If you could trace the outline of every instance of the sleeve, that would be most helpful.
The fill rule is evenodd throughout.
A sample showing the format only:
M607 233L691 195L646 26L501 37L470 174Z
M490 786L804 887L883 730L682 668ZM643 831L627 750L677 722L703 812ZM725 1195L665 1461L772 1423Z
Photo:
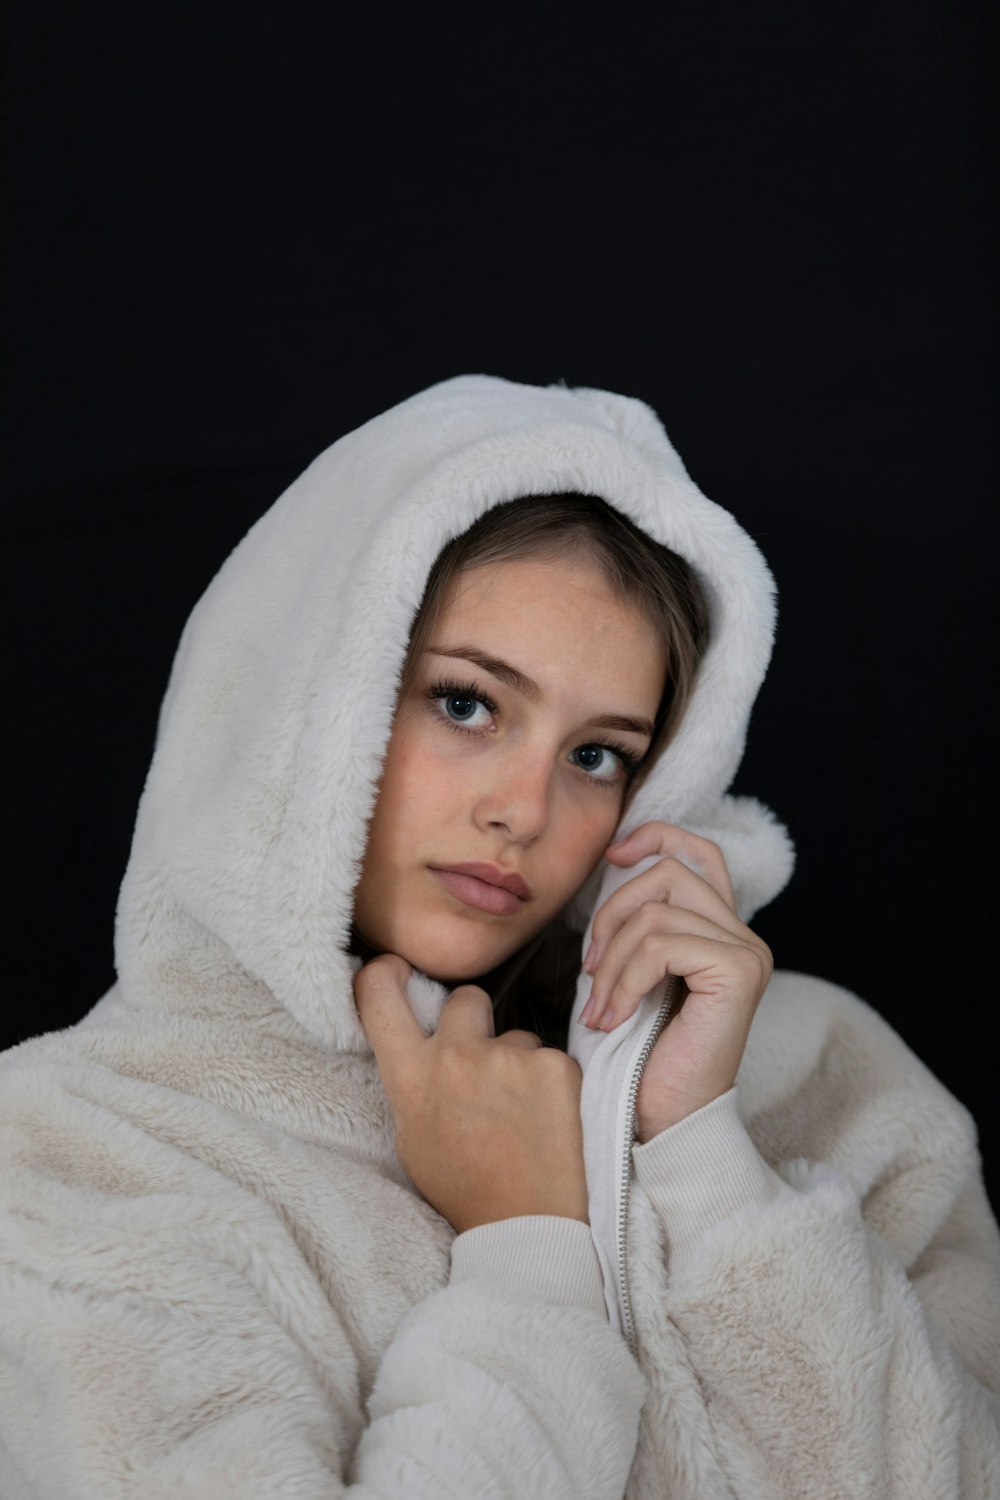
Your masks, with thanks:
M963 1179L943 1187L926 1168L884 1161L881 1186L893 1178L892 1212L881 1206L886 1236L866 1222L864 1203L845 1172L799 1160L776 1172L762 1159L737 1113L735 1089L645 1144L632 1147L636 1176L656 1212L668 1250L669 1317L678 1331L704 1397L720 1462L739 1500L789 1500L802 1494L893 1499L975 1500L1000 1494L1000 1246L973 1148ZM908 1265L890 1247L893 1212L903 1217L920 1193L934 1220L932 1231Z
M634 1454L645 1383L622 1338L608 1326L599 1265L588 1225L562 1217L528 1216L485 1225L455 1237L449 1287L422 1302L405 1320L380 1370L369 1407L372 1423L360 1439L356 1467L364 1496L451 1497L460 1500L499 1497L601 1496L621 1500ZM429 1364L436 1370L432 1388L426 1385Z
M523 1216L482 1225L456 1236L451 1253L451 1285L474 1278L533 1288L552 1302L589 1308L607 1322L607 1313L600 1264L588 1224L557 1216Z
M134 1198L77 1190L17 1166L0 1175L0 1492L8 1500L263 1500L295 1495L296 1500L490 1500L490 1496L620 1500L632 1462L645 1383L624 1342L595 1311L588 1284L587 1227L568 1221L511 1221L508 1269L501 1275L468 1265L454 1280L411 1307L396 1327L375 1371L366 1373L349 1325L358 1312L348 1288L320 1288L307 1265L284 1251L283 1229L264 1205L228 1197L225 1183L212 1205L143 1185ZM517 1270L518 1241L530 1259L542 1233L557 1247L543 1271ZM367 1320L388 1316L376 1307Z

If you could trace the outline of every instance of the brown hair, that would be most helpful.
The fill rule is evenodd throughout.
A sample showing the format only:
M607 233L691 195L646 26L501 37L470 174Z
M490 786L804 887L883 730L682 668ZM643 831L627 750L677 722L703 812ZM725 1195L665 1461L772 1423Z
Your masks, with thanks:
M523 557L577 555L600 566L617 597L640 608L663 638L667 653L666 679L649 750L627 786L622 811L678 727L692 693L697 670L708 641L708 611L693 571L684 559L650 537L599 497L574 493L521 497L495 506L442 549L432 567L410 635L397 701L406 697L453 580L462 572ZM564 918L559 918L492 972L476 980L493 998L497 1034L516 1028L535 1030L547 1043L564 1048L580 961L580 938Z

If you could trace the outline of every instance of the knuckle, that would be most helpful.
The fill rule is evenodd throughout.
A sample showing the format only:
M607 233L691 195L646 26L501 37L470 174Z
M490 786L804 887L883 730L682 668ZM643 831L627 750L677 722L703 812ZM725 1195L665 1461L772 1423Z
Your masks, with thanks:
M767 978L769 972L761 950L756 945L751 946L742 946L737 949L737 955L738 961L748 983L758 990L761 988L761 982Z
M591 932L592 938L599 946L603 941L605 933L610 924L610 899L600 909L594 918Z
M684 890L688 888L693 873L689 865L674 854L664 856L657 867L657 881L660 906L669 905L674 902Z
M492 1005L489 995L481 987L471 984L463 984L455 988L448 997L448 1004L481 1006L485 1003Z
M566 1053L555 1047L545 1047L540 1044L538 1049L537 1056L539 1064L552 1073L554 1077L575 1080L577 1076L581 1074L579 1064Z
M662 952L666 941L666 936L660 932L646 932L640 940L637 946L639 952L644 955L655 956Z
M627 887L620 887L610 895L600 908L594 919L593 928L595 935L603 935L617 923L619 911L623 903L627 898Z
M459 1092L471 1075L476 1059L475 1048L468 1042L460 1038L451 1038L444 1041L438 1049L437 1063L450 1087Z
M628 1001L631 991L625 976L623 974L612 988L609 998L609 1004L617 1013L619 1002L623 1004Z
M554 1071L567 1071L577 1066L573 1059L566 1053L557 1048L548 1048L543 1047L539 1050L543 1054L547 1066Z
M613 987L609 997L609 1009L619 1021L631 1015L637 1007L644 993L648 992L652 986L647 979L623 974Z
M532 1046L536 1049L540 1049L544 1045L539 1035L526 1029L514 1028L504 1033L504 1037L517 1039L518 1043Z
M695 835L695 856L705 865L707 869L716 875L725 875L728 879L728 869L722 848L718 843L710 839Z
M753 947L743 944L736 944L734 948L734 959L746 972L757 972L759 968L758 955Z

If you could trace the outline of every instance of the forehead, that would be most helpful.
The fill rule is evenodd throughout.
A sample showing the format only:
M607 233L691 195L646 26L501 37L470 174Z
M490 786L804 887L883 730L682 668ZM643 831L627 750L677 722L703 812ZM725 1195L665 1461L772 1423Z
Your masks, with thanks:
M451 645L469 642L505 658L546 686L559 671L585 675L587 682L602 682L606 690L618 687L660 697L667 653L652 619L633 602L622 598L613 588L602 568L591 557L570 556L520 558L468 569L455 576L446 592L434 629L434 640Z
M594 608L609 614L618 614L634 628L649 628L649 624L633 602L622 598L613 588L605 572L595 560L586 556L566 555L519 558L464 569L451 580L443 598L439 619L461 617L473 612L483 615L501 613L515 601L521 605L530 604L534 613L558 615L571 600L576 606L584 599L591 601Z

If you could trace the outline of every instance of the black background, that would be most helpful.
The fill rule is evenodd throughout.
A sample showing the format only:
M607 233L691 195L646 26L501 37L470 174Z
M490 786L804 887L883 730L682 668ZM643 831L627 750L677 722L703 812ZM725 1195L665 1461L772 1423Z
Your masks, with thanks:
M993 8L954 0L847 5L477 6L105 3L32 2L7 11L6 244L10 383L4 431L5 778L4 1043L77 1020L112 982L112 915L173 649L186 615L230 548L303 466L339 435L430 382L468 371L621 390L655 406L701 489L734 511L765 551L780 587L779 639L737 786L775 807L799 844L797 878L756 924L783 965L835 978L872 1002L978 1118L993 1204L1000 1202L995 1042L996 952L992 368L996 345Z

